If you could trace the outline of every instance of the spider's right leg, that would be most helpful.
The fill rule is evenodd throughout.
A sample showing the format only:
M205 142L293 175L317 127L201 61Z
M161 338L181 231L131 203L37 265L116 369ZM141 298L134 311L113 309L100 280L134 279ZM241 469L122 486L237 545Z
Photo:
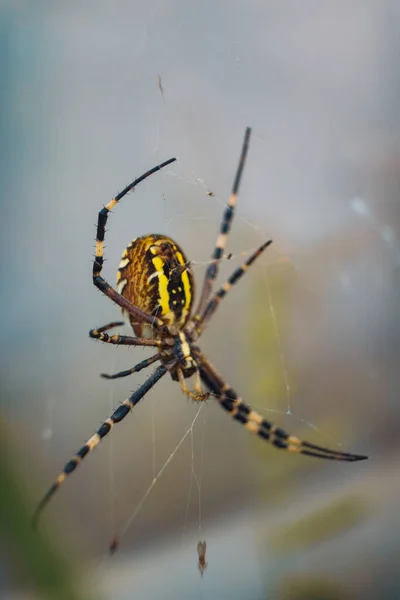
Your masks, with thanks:
M224 298L229 291L240 279L247 271L249 268L262 253L273 241L269 240L264 243L239 267L235 270L224 284L220 288L209 301L201 316L200 315L199 323L196 328L197 335L201 335L207 324L213 315L222 299Z
M222 408L249 430L279 449L324 459L353 462L367 459L367 456L348 453L330 449L307 442L289 434L284 430L264 418L243 401L222 377L211 363L198 351L196 356L202 381L215 397Z
M213 287L213 285L218 273L219 262L222 258L230 230L236 206L239 190L242 175L247 155L251 133L251 128L247 127L245 133L240 157L236 172L232 190L222 220L219 234L217 238L216 245L206 272L201 292L198 306L193 317L194 321L199 321L205 308Z
M157 329L161 329L164 325L161 320L148 314L132 304L111 287L101 275L102 268L104 259L103 254L105 233L105 229L109 213L116 204L130 191L137 185L149 176L175 161L175 158L171 158L148 171L134 181L117 195L99 212L98 216L95 257L93 265L93 282L96 287L123 309L130 315L135 317L138 322L145 322L151 324Z
M168 370L161 364L136 391L118 407L108 419L102 424L98 430L80 449L76 454L65 466L63 470L49 489L40 502L33 516L33 526L35 527L42 511L55 493L65 480L76 468L89 452L91 452L110 431L113 425L123 420L132 409Z

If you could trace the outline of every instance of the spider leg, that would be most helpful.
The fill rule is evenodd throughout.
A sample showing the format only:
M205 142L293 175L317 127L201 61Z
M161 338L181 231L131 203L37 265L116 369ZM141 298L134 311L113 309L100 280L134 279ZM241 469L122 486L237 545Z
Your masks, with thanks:
M252 264L273 241L269 240L264 243L243 263L243 265L235 270L228 279L214 295L207 305L199 319L199 324L196 328L197 334L200 335L205 328L208 322L215 312L220 302L226 295L229 291L239 280L245 273Z
M240 157L230 197L224 213L220 228L220 232L217 238L216 245L210 263L207 268L204 280L199 303L197 308L193 317L196 321L200 319L212 290L213 285L218 273L219 262L222 258L231 226L237 201L240 183L248 151L249 143L251 132L251 128L247 127L245 133Z
M61 473L39 503L33 516L33 526L36 526L39 517L43 509L68 476L72 473L89 452L91 452L110 431L113 425L123 420L132 409L168 370L161 364L137 390L116 409L113 413L101 426L98 430L80 449L76 454L65 466Z
M115 334L110 336L108 333L102 332L103 327L99 329L94 329L89 331L89 337L103 342L118 345L144 346L157 347L161 348L169 345L166 342L162 340L151 338L138 338L134 336L130 336L122 335Z
M130 184L110 201L105 207L99 211L98 216L95 257L93 265L93 282L96 287L123 309L127 311L129 315L133 316L140 322L145 322L153 325L156 329L160 329L164 327L163 322L159 319L146 313L128 301L109 285L101 275L102 268L104 259L103 254L105 233L105 229L109 213L114 206L131 190L149 176L175 161L175 157L168 160L156 166L142 175Z
M161 353L157 353L151 357L144 360L136 365L130 369L113 374L100 373L102 378L109 379L115 379L125 377L130 375L136 372L138 372L145 368L149 366L161 358Z
M110 322L104 325L97 329L91 331L99 333L102 333L116 327L121 327L125 325L125 322L123 321L118 321L114 322Z
M250 408L222 378L215 368L204 356L200 355L196 356L199 367L201 379L206 386L214 395L223 409L227 411L232 417L241 423L250 431L259 436L279 449L325 459L353 462L367 459L367 456L336 451L307 442L289 434L285 431L264 418L258 413Z
M139 338L135 336L118 335L118 334L110 336L105 332L112 328L119 326L123 326L125 322L111 322L97 329L93 329L89 331L89 337L107 343L118 345L148 346L155 347L170 347L173 343L173 339L165 338L162 340L151 338Z

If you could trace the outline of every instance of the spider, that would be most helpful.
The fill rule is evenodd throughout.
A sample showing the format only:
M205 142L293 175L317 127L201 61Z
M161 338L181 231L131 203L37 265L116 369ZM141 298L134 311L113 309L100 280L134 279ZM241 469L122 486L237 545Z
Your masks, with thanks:
M329 449L301 440L264 418L243 401L200 350L197 342L223 299L273 240L266 241L238 268L216 292L212 294L220 262L223 256L236 206L241 179L248 151L251 130L247 127L230 197L225 209L215 247L206 271L197 307L193 312L194 290L194 278L190 263L179 245L167 236L156 234L147 235L134 239L123 252L117 275L117 285L115 290L102 276L104 237L109 213L119 201L144 180L177 160L172 158L154 167L135 180L99 211L98 218L95 257L93 265L93 284L123 310L123 314L132 326L135 336L111 335L106 331L125 323L112 322L89 332L90 337L113 345L146 346L155 348L157 352L130 369L110 375L102 374L106 379L115 379L136 373L156 362L161 363L135 392L119 406L67 464L37 506L33 519L35 524L42 510L65 480L110 431L115 424L121 422L155 384L167 373L178 382L184 394L199 403L212 395L223 409L248 430L279 449L325 459L344 461L360 461L369 457ZM194 375L194 387L189 387L185 380Z

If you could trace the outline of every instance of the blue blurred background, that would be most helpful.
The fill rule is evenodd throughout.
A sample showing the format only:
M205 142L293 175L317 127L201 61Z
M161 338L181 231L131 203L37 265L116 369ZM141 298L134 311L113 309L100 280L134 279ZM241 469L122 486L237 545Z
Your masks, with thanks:
M4 457L21 483L27 515L65 463L115 407L146 375L109 383L97 375L128 368L149 354L144 350L93 344L87 330L119 318L119 310L93 289L91 271L97 211L123 187L154 164L176 155L179 163L146 181L114 210L107 230L105 275L112 283L122 250L132 238L149 232L165 233L178 240L193 263L199 288L234 174L245 126L252 125L253 134L234 227L227 251L234 256L221 264L221 280L265 239L273 238L273 246L225 301L202 340L202 347L244 399L294 434L321 445L371 455L369 461L355 464L330 463L276 452L231 421L210 399L122 539L120 551L110 560L106 550L114 532L122 530L152 482L191 425L198 410L171 381L163 380L62 488L43 518L43 530L80 570L84 588L93 589L97 598L201 598L205 599L394 598L400 595L398 568L398 408L400 221L400 137L399 96L400 6L396 0L270 2L98 1L77 3L5 1L0 9L2 222L1 229L2 420L8 446ZM23 569L12 537L4 536L0 582L3 598L31 598L35 585ZM208 567L202 578L198 573L196 545L206 538Z

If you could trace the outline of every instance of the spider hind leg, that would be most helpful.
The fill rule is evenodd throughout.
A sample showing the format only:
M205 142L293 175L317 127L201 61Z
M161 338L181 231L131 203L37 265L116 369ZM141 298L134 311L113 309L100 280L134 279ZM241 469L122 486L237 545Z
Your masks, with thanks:
M223 379L209 361L201 353L200 352L198 357L201 380L215 397L222 408L226 411L236 420L243 424L246 428L274 446L275 448L318 458L351 462L366 460L368 456L337 451L322 447L302 440L289 434L284 430L266 419L247 405Z

